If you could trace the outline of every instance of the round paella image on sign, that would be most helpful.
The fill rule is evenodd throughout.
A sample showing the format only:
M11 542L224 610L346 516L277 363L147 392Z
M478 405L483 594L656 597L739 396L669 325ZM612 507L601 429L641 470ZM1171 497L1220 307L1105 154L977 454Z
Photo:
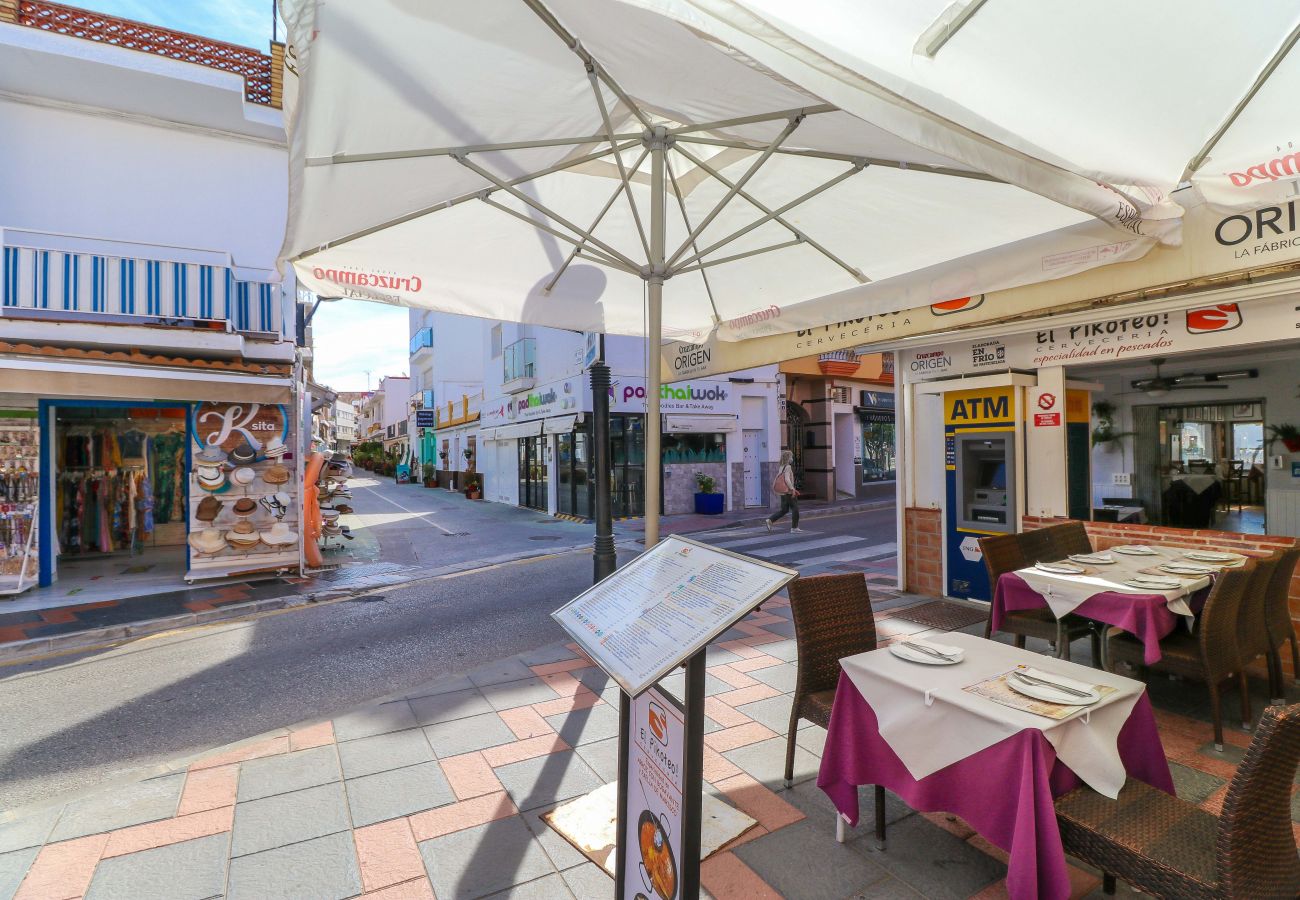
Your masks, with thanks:
M650 886L662 900L673 900L676 894L677 882L677 871L675 861L664 829L658 818L648 810L643 810L639 818L638 829L639 845L644 873L649 878Z

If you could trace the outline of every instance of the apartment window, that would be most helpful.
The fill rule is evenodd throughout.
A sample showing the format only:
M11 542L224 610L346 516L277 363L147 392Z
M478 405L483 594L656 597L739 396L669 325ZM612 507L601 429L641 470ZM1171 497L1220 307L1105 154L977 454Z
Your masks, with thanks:
M421 408L426 409L434 409L434 390L425 390L421 392Z
M535 377L535 367L536 343L534 338L527 338L516 341L503 349L503 383L508 383L517 379Z
M840 404L846 404L850 403L850 388L845 386L832 386L829 391L832 402Z
M431 327L427 326L422 328L413 335L410 341L410 353L413 354L424 348L432 348L432 331Z
M491 358L496 359L502 355L502 324L497 324L491 330Z

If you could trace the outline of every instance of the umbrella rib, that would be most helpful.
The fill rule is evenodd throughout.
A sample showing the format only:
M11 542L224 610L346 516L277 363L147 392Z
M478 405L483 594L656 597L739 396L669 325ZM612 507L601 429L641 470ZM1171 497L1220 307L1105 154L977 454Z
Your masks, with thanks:
M669 158L665 155L665 169L677 201L687 231L691 231L691 226L684 200ZM701 266L701 277L712 309L715 324L721 321L711 287L706 273L703 272ZM697 243L692 240L691 245L692 250L698 251Z
M459 163L549 218L569 229L617 260L635 271L639 271L639 264L562 216L472 161L466 156L453 156Z
M801 234L793 239L753 250L711 260L707 260L672 270L674 275L698 271L711 267L770 252L806 243Z
M1300 25L1296 26L1289 34L1258 75L1242 99L1236 104L1220 126L1187 165L1180 182L1187 182L1201 166L1222 138L1239 117L1246 107L1275 71L1300 38Z
M820 104L814 106L795 108L767 113L681 126L668 131L669 136L676 137L700 131L714 131L724 128L784 119L788 120L813 115L840 111L838 107L828 104Z
M767 212L764 216L735 231L682 262L683 266L697 262L707 255L740 238L764 224L832 188L841 182L866 169L866 164L860 161L851 168L772 211Z
M665 261L669 268L679 259L706 228L722 211L736 195L767 161L784 140L800 125L804 118L802 114L792 117L777 136L763 151L736 183L730 186L729 190L713 209L704 218L672 255Z
M640 274L637 269L631 268L599 251L584 245L569 235L543 222L538 221L493 199L484 192L477 197L484 203L521 220L533 227L543 231L561 240L565 241L590 254L592 259L601 261L634 275Z
M853 162L861 159L873 166L971 179L997 183L1006 183L1001 179L984 173L931 165L857 155L798 149L778 148L776 154L848 162ZM762 150L762 145L740 140L709 138L692 135L678 138L678 142L684 141L689 143L756 151Z
M615 152L613 155L619 171L622 190L626 196L646 258L650 258L650 248L641 218L630 187L630 176L622 160L621 153ZM609 114L600 86L594 66L588 66L588 76L611 147L616 145L617 141ZM596 227L593 223L591 231ZM634 166L632 172L637 171Z
M865 283L870 280L859 270L837 256L817 241L806 235L779 215L773 219L786 228L793 234L804 239L808 244L851 275L860 283ZM731 182L713 167L685 149L679 143L675 145L675 150L711 176L725 185L730 186ZM771 212L771 209L746 192L740 191L740 196L765 214Z
M543 294L549 294L573 260L582 250L586 244L585 239L571 252L552 278L543 289ZM598 226L623 190L623 185L620 185L613 193L593 221L588 231L592 232ZM640 166L649 152L648 148L643 151L631 171L635 172Z
M571 145L579 146L588 144L623 141L640 141L641 134L612 134L608 129L606 133L586 136L519 141L513 142L366 153L339 153L326 157L308 157L304 164L308 166L320 166L364 162L383 161L477 153L516 150Z

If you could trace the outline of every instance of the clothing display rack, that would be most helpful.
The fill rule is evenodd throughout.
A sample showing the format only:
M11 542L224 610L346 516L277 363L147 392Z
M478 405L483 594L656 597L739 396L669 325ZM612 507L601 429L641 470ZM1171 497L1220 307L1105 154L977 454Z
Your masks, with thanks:
M38 546L36 540L39 500L39 438L38 423L35 417L0 416L0 595L18 594L37 583L38 567Z

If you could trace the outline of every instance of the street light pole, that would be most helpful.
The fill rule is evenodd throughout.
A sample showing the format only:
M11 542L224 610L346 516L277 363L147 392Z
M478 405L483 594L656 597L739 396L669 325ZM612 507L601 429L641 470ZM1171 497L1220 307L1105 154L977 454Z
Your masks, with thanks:
M592 462L595 472L595 528L593 570L593 584L614 573L617 563L612 528L609 416L610 371L605 361L604 334L599 337L599 357L590 365L589 372L592 392L593 442Z

